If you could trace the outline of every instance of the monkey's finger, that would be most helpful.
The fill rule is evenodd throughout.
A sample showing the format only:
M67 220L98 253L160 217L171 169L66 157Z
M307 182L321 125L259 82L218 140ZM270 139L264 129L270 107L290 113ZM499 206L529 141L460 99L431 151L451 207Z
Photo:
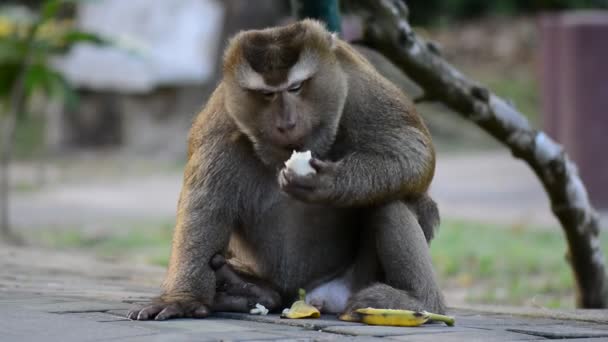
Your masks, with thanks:
M164 307L164 305L156 304L152 304L141 309L138 313L136 317L136 320L147 320L151 319L159 313Z
M287 177L288 170L286 169L282 169L279 173L279 177L278 179L280 187L283 189L288 186L289 182L289 181Z
M313 185L314 181L311 176L299 176L294 173L287 170L282 170L279 176L279 183L281 190L291 195L295 191L294 189L300 188L304 191L310 191L316 186Z
M140 311L140 308L136 309L129 310L127 317L127 318L131 320L136 320L138 315Z
M163 309L156 315L155 320L159 321L164 320L166 320L172 318L177 318L184 317L184 310L180 305L176 304L170 304Z
M232 295L225 293L217 293L214 299L213 306L213 311L221 311L240 312L249 313L250 309L254 306L247 297L243 296L238 296Z
M210 315L210 310L204 305L202 305L200 306L194 310L193 315L194 318L204 318Z
M319 159L315 158L311 158L309 162L310 166L314 168L317 173L320 173L331 168L332 163L323 161Z
M213 256L210 262L210 265L213 270L216 271L227 263L226 262L225 258L222 255L218 253Z
M228 265L224 265L215 271L217 287L225 287L229 289L235 287L241 287L247 283L232 269Z
M287 181L285 188L291 189L292 188L297 188L306 189L310 190L316 188L318 185L318 177L315 175L308 175L304 176L298 175L290 171L285 172L285 177Z

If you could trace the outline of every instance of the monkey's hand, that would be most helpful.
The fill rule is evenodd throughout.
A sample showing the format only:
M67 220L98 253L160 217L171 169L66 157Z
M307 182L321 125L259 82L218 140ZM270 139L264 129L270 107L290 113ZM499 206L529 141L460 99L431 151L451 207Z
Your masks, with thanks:
M149 305L129 311L127 317L132 320L157 320L157 321L175 318L202 318L207 317L210 313L210 311L206 305L201 302L194 300L166 300L161 297L155 300Z
M300 175L285 167L280 171L278 179L281 189L290 196L302 201L312 203L330 203L335 194L335 182L337 163L333 162L322 161L313 157L309 162L312 167L317 171L314 174Z

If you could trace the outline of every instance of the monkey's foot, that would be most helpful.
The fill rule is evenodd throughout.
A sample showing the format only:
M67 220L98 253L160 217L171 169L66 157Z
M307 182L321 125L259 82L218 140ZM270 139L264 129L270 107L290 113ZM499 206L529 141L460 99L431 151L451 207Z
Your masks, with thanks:
M251 276L238 274L226 261L222 255L217 254L211 259L210 266L215 271L216 277L216 293L213 306L213 311L248 312L255 307L256 304L260 304L272 311L278 309L281 303L281 298L278 292L273 289L267 284Z
M360 318L360 315L355 311L358 309L372 308L385 309L397 309L419 311L425 310L421 302L408 295L406 291L397 289L385 284L378 283L370 286L359 291L349 298L346 308L343 314L345 317Z
M175 318L202 318L206 317L211 313L207 306L200 302L196 301L185 301L167 302L159 301L137 309L133 309L127 314L127 318L134 320L163 320Z

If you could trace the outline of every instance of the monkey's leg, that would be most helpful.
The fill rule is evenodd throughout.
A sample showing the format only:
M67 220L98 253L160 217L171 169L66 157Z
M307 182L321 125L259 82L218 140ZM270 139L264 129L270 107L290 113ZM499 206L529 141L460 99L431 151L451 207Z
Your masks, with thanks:
M281 303L281 299L279 294L267 284L260 280L255 278L250 275L240 274L229 265L221 254L217 254L211 259L210 266L215 271L216 279L216 293L212 307L213 311L249 312L258 303L264 306L271 311L279 308Z
M398 201L379 207L374 208L368 213L365 230L370 229L375 237L368 248L375 248L380 266L383 274L382 283L373 284L354 294L349 300L346 311L350 313L356 309L369 307L397 309L422 310L438 313L444 313L445 307L442 295L436 280L426 239L415 215L405 203Z

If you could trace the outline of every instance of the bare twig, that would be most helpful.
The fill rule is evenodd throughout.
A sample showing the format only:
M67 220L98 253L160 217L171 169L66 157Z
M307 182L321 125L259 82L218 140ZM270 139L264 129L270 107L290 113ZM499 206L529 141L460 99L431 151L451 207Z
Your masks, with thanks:
M468 78L447 62L424 40L414 33L407 20L407 8L402 0L349 0L348 4L361 15L365 23L364 42L382 53L398 66L424 90L426 96L442 102L465 118L471 121L509 148L514 156L527 162L541 181L551 201L552 209L562 226L569 247L568 258L572 267L578 288L577 305L584 308L608 308L608 286L603 255L599 241L599 217L589 201L586 190L578 174L576 166L568 157L562 147L541 131L532 128L526 118L509 103Z

